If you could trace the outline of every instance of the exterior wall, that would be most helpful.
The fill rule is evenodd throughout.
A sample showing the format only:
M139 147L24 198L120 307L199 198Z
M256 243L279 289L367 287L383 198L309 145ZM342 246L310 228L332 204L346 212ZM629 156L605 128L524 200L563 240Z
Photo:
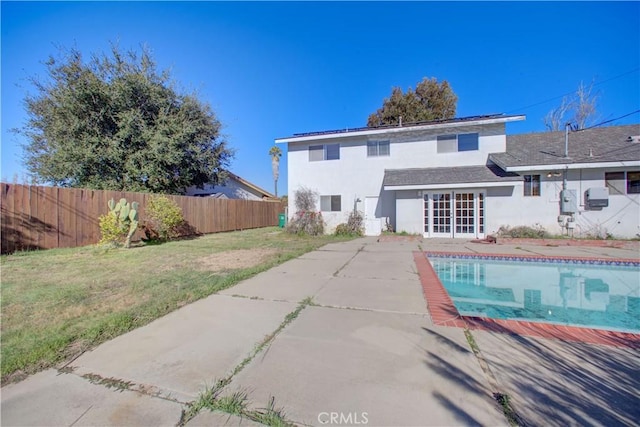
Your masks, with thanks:
M357 209L364 212L364 201L367 196L379 196L377 213L384 225L384 218L388 217L394 229L399 230L396 212L397 205L394 192L381 190L385 169L424 168L451 165L463 166L485 164L489 153L504 151L506 147L505 124L478 125L418 132L412 131L394 133L388 137L377 135L373 137L348 137L328 139L312 142L297 142L288 144L288 166L289 216L295 214L294 192L302 187L317 191L319 195L341 195L341 212L322 212L327 225L327 231L331 232L336 225L347 220L349 213L353 208L355 200L362 200L355 205ZM453 153L437 153L436 139L438 135L457 133L472 133L479 132L479 150ZM329 144L340 143L340 160L310 161L308 151L309 145ZM390 141L390 156L367 157L367 144L368 140L377 141ZM421 224L415 232L420 232ZM318 200L317 209L321 206Z
M257 193L256 191L233 179L234 178L229 178L224 185L218 185L214 186L210 184L206 184L202 190L195 187L188 187L186 194L188 196L193 196L201 194L223 193L225 195L230 199L258 200L262 200L262 194Z
M493 234L503 225L516 226L521 225L532 226L539 224L552 234L566 234L566 228L564 231L558 224L557 219L560 212L560 200L559 195L562 188L562 176L547 178L546 171L531 172L531 174L541 174L541 196L524 196L523 182L517 182L513 187L487 188L486 210L487 234ZM589 210L585 204L585 192L592 187L605 187L604 173L623 169L617 169L595 169L573 170L568 171L567 189L576 190L578 197L578 211L575 216L576 227L573 234L577 237L605 237L609 234L615 237L626 238L635 238L640 232L640 194L609 194L609 206L598 210Z
M417 190L396 191L396 226L395 231L419 234L423 234L424 229L423 206L423 202L422 198Z

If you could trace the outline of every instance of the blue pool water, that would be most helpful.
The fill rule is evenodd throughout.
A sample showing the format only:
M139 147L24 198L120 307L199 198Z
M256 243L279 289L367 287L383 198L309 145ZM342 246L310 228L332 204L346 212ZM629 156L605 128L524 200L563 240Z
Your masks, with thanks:
M623 265L593 265L563 261L541 261L498 260L487 257L479 258L454 258L428 255L429 260L460 314L470 316L543 322L610 330L640 333L640 268L637 264Z

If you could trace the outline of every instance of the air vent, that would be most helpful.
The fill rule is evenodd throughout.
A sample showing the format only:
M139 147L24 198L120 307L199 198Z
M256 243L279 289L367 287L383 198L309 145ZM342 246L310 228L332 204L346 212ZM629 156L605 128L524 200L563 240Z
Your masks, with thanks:
M634 143L640 143L640 136L638 135L634 136L630 136L627 138L627 142Z

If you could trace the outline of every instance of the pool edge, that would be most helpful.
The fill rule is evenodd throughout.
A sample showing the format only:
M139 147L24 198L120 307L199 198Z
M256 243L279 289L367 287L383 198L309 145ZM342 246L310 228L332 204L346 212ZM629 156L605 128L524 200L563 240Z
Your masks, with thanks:
M426 254L436 254L440 255L457 254L453 252L414 251L413 254L429 315L434 325L463 328L549 339L632 348L636 349L640 348L640 334L609 331L597 329L513 320L494 319L466 316L460 315L427 258ZM497 255L517 258L519 256L507 255ZM560 257L541 257L546 259ZM564 259L574 259L568 257Z

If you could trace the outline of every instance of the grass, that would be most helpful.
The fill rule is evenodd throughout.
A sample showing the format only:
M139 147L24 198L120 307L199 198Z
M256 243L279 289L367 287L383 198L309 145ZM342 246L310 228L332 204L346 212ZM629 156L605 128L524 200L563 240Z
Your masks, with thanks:
M264 348L268 346L283 329L297 318L301 311L307 307L316 305L310 296L301 301L295 310L287 314L279 326L256 345L252 352L239 363L228 376L217 381L213 387L207 387L200 394L197 400L189 404L187 409L183 411L178 426L184 426L204 408L214 411L219 411L248 418L266 425L279 427L293 425L286 420L283 409L276 409L273 396L266 408L255 410L248 410L248 393L244 391L239 391L227 396L220 397L222 390L231 383L233 377L243 370Z
M306 237L289 235L275 227L208 235L195 239L170 242L162 245L142 246L130 249L105 250L95 246L78 248L16 253L0 258L2 278L1 333L2 383L21 379L26 375L76 357L87 349L154 320L180 307L229 287L260 272L328 243L349 240L333 236ZM238 266L236 258L247 250L258 258Z

